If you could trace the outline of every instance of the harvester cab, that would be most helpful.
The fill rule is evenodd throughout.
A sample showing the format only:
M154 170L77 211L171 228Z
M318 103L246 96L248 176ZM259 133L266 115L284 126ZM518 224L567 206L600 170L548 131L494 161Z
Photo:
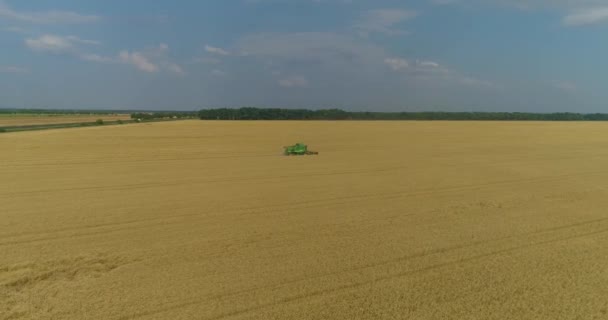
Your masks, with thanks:
M284 149L284 155L288 156L295 155L317 155L318 153L319 152L309 151L307 145L300 143L296 143L295 145L289 146L285 146Z

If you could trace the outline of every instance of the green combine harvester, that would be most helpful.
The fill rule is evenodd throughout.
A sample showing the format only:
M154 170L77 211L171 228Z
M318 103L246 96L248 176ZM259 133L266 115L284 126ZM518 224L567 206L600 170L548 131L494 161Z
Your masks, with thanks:
M308 149L307 145L300 143L296 143L295 145L289 146L285 146L284 149L284 155L288 156L297 155L318 155L318 152L310 151Z

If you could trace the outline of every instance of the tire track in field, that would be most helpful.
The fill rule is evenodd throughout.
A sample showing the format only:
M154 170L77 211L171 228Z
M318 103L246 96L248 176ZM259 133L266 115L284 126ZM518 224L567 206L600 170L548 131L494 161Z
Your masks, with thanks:
M580 235L551 240L499 250L466 258L433 265L417 269L402 272L377 278L370 280L326 289L318 290L307 293L281 299L277 301L239 310L209 318L206 320L219 320L266 309L272 307L293 303L303 300L335 293L342 291L359 288L368 285L374 285L380 282L392 280L398 278L410 276L430 271L460 264L482 260L500 255L554 243L587 237L602 234L608 232L608 229L602 230Z
M49 231L35 232L31 232L5 235L0 238L0 240L14 237L35 234L46 234L69 231L103 227L124 225L150 221L162 221L168 219L200 215L200 213L195 213L191 214L186 214L155 218L137 219L113 223L104 223L79 227L73 227L57 229ZM119 188L111 189L111 191L118 190L131 190L134 186L141 187L153 187L157 186L161 187L168 186L184 185L184 181L167 184L146 183L126 185L126 188ZM385 171L392 169L380 169L382 170L362 171L353 171L333 173L326 173L312 174L312 176L317 175L336 175ZM107 187L89 187L85 188L72 188L45 190L47 192L59 190L64 191L79 191L84 189L89 190L102 189L110 189ZM251 180L255 181L259 177L253 177L250 179L229 179L209 180L202 182L190 183L195 185L197 184L213 182L227 182L237 180ZM234 212L246 210L253 210L268 209L268 206L262 206L260 207L244 207L227 210L221 212ZM299 202L302 204L309 204L312 202L322 201L323 202L328 201L331 203L335 198L328 198L315 201L307 201ZM299 203L291 203L283 204L271 207L288 207L292 208ZM291 174L290 176L271 177L268 179L287 178L295 177ZM309 208L309 206L303 206L302 208ZM187 208L187 205L180 208ZM311 176L310 173L305 176ZM312 208L317 206L310 206ZM343 204L341 202L337 204Z
M226 178L222 179L178 181L167 183L151 182L143 183L121 184L117 185L101 186L78 187L68 188L44 189L7 193L1 194L0 198L12 197L17 196L24 195L43 194L52 192L73 191L114 191L163 187L180 186L188 183L193 185L215 183L233 182L256 181L273 180L289 178L300 179L304 177L331 176L372 173L393 171L400 167L394 168L379 168L368 170L345 171L329 172L303 173L299 174L271 176L264 175L256 176L244 177Z
M149 156L138 159L118 160L111 158L104 159L92 158L91 161L77 161L81 158L75 158L76 160L65 161L65 158L60 159L62 162L23 163L25 161L15 161L17 164L10 163L10 161L5 161L4 166L13 168L26 167L57 166L91 165L123 164L131 163L135 164L174 161L193 161L198 160L252 158L257 158L276 157L282 153L232 152L225 153L217 153L213 156L167 157L151 159ZM608 155L584 156L586 157L576 156L563 156L556 158L550 155L538 155L533 158L528 157L505 161L495 161L489 164L484 160L478 160L469 164L465 167L476 167L481 163L485 165L500 166L512 164L523 160L541 161L574 160L582 158L588 160L591 158L606 158ZM433 158L446 155L445 153L435 153L428 156ZM457 154L468 155L470 152L451 152L447 155L454 155ZM384 150L379 147L378 150Z
M117 318L117 320L135 319L208 302L237 296L263 290L274 290L286 287L293 284L336 275L341 275L366 269L370 269L438 254L442 254L515 238L522 242L521 238L530 237L544 233L565 230L608 220L608 218L603 218L560 226L522 234L472 242L465 244L451 246L405 256L377 263L373 263L333 272L295 279L273 285L252 288L228 293L209 296L203 299L197 299L171 305L151 311L138 313ZM409 276L463 263L476 261L504 254L555 243L583 238L608 233L608 228L569 236L564 236L511 247L475 255L465 258L449 261L415 269L394 273L364 281L323 289L316 290L306 293L284 298L280 300L222 314L206 319L211 320L219 320L293 302L343 291L390 280L397 278Z
M490 186L498 186L515 184L520 183L533 183L558 181L571 176L577 176L580 174L567 174L559 176L554 176L546 178L535 178L507 180L481 184L475 184L434 189L431 188L423 190L411 192L377 193L352 196L334 197L318 200L300 201L296 201L284 204L269 206L235 208L219 212L215 216L228 213L236 213L243 212L242 215L255 214L262 212L267 213L287 212L296 209L306 209L347 204L351 204L355 202L374 200L382 200L397 199L407 197L425 196L453 192L460 192L474 190L484 188ZM127 230L131 230L163 224L164 225L185 222L179 218L194 217L199 216L204 219L210 219L214 217L207 215L201 216L201 213L190 213L165 217L154 218L136 219L125 222L109 223L80 227L66 228L45 232L33 232L26 234L3 236L0 240L34 234L55 234L67 231L76 231L107 227L112 227L130 225L135 225L135 228L126 228L112 229L90 233L78 234L74 234L63 236L48 237L0 242L0 247L3 246L44 241L51 241L71 238L75 238ZM155 223L136 226L138 224L144 222L155 222ZM421 213L415 213L409 215L416 215ZM171 222L166 220L176 220Z
M34 190L0 194L0 198L11 197L23 195L43 194L52 192L73 191L115 191L164 187L179 186L188 183L193 185L213 183L234 182L257 181L291 178L299 179L303 177L320 176L328 176L385 172L397 170L404 167L393 167L389 168L379 168L368 170L306 173L292 175L266 176L252 176L248 177L205 180L195 180L177 181L169 183L161 183L155 182L124 184L117 185L101 186L77 187L69 188L47 189ZM514 179L475 184L447 187L438 189L434 188L423 189L419 192L442 192L449 189L483 187L487 186L525 182L549 182L566 178L585 175L592 175L604 173L608 173L608 169L607 170L593 171L529 178ZM376 194L389 195L400 194L404 192L394 192L390 193L378 193ZM357 198L362 196L346 196L343 198Z
M75 191L117 191L122 190L145 189L149 188L179 186L188 183L195 185L201 184L231 182L260 181L264 181L291 178L314 177L373 173L394 171L411 167L411 165L383 167L365 170L353 170L345 171L323 172L304 173L287 175L269 176L265 175L245 177L226 178L222 179L177 181L169 183L150 182L100 186L79 187L50 189L44 189L6 193L0 194L0 199L3 198L24 195L43 194L52 192ZM546 181L568 177L608 173L608 170L600 170L598 171L592 171L549 176L545 177L527 178L507 180L482 184L477 184L480 186L504 183L513 183L522 181L530 181L538 179L551 179Z
M33 235L42 235L59 233L71 231L75 231L84 230L107 227L113 227L132 224L137 223L149 221L159 221L174 218L182 217L196 214L183 214L185 215L180 215L161 217L154 218L136 219L125 220L118 222L104 222L95 224L80 226L67 227L59 228L51 230L35 231L18 233L8 234L4 234L0 239L1 240L18 237ZM182 206L172 205L170 210L177 210L182 209L189 208L189 206Z
M193 213L154 218L136 219L114 223L105 223L80 227L66 228L57 229L52 231L23 233L16 235L16 234L0 237L0 239L5 239L30 235L53 234L69 231L76 231L93 229L107 227L114 227L149 222L157 222L155 223L138 226L134 228L124 228L112 229L105 231L107 233L112 233L117 231L132 230L139 228L154 226L161 224L165 225L184 222L180 218L201 216L202 219L210 219L218 215L229 213L237 213L245 211L242 215L249 215L261 213L270 213L285 212L296 209L307 209L346 204L350 204L356 201L368 201L371 199L382 200L398 198L409 196L434 195L441 192L434 190L427 193L417 192L406 194L389 195L381 194L376 194L327 198L318 200L304 201L271 206L249 207L236 208L219 212L214 216L205 215L204 217L199 213ZM9 241L0 243L0 246L56 240L94 235L105 233L102 231L97 232L89 233L31 239L26 239L19 241ZM458 191L461 189L447 189L442 192ZM420 212L407 215L401 215L401 217L421 214ZM166 220L177 220L172 222Z
M276 157L281 153L265 153L263 154L252 154L248 155L238 154L231 155L229 154L216 156L200 157L187 157L159 158L152 159L146 158L125 160L101 159L95 158L95 161L63 161L56 163L49 163L19 164L7 164L6 167L30 167L53 166L64 166L87 165L94 165L98 164L101 165L114 164L137 163L135 164L144 163L149 163L173 161L183 161L206 160L215 159L254 158Z

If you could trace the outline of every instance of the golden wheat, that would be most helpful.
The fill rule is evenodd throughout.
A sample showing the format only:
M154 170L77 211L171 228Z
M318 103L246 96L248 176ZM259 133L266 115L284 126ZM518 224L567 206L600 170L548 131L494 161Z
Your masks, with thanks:
M0 116L0 127L9 126L19 126L34 125L55 124L79 123L88 122L95 122L98 118L106 121L129 120L131 115L125 114L121 114L113 115L109 114L91 115L47 115L43 114L37 115L23 115L8 115Z
M503 319L605 319L608 315L608 123L463 122L223 122L183 121L175 122L0 134L0 319ZM281 146L304 141L319 156L283 157Z

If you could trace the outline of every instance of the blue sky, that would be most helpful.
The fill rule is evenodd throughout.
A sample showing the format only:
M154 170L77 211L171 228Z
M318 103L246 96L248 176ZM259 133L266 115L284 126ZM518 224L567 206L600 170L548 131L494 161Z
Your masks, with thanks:
M463 111L608 112L608 64L604 62L608 54L608 0L429 0L407 1L379 0L191 0L169 1L139 0L58 0L52 1L0 0L0 107L197 110L204 107L251 106L324 108L335 107L352 110L406 111L426 110Z

